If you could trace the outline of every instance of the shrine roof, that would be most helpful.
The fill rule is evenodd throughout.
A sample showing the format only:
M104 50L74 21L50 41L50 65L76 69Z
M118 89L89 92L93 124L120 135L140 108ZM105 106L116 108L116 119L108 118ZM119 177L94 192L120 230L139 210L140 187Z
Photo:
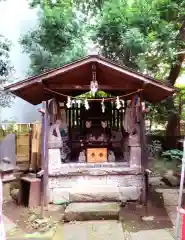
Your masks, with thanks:
M175 89L163 83L162 81L156 80L150 77L135 71L127 67L119 65L114 62L102 57L98 55L91 55L71 63L63 66L26 79L22 81L15 83L5 87L5 90L10 92L34 105L40 104L42 102L50 99L54 97L52 91L71 96L76 96L89 91L89 86L92 79L92 65L96 65L96 75L100 90L116 95L128 94L143 88L143 98L147 101L154 103L161 101L174 93ZM52 90L49 93L46 89ZM66 98L61 97L61 101Z

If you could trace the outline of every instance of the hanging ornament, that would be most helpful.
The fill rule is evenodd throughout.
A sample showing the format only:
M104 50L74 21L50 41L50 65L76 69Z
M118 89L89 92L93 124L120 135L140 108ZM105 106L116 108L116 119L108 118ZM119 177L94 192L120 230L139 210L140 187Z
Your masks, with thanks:
M67 108L71 108L71 99L68 95L67 101L67 105L66 103Z
M145 112L146 108L145 102L142 102L141 106L142 104L142 112Z
M117 95L116 104L116 108L119 109L121 108L121 104L118 96Z
M142 98L138 97L138 104L137 102L138 106L141 106L141 99Z
M98 83L96 77L96 66L94 63L92 66L92 81L90 83L90 90L93 96L95 96L95 95L98 90Z
M71 100L71 106L76 104L76 100L72 99L74 100Z
M89 107L89 104L87 100L88 99L85 99L84 104L86 110L87 110L91 107Z
M125 109L124 111L125 101L121 99L120 101L122 106L122 111L124 114Z
M93 96L95 96L95 95L98 90L98 82L96 80L92 80L94 81L91 81L90 86L90 90Z
M90 121L86 121L85 125L86 123L86 128L90 128L92 124L92 122Z
M138 101L138 96L136 95L133 97L134 105L137 105Z
M120 101L122 106L123 108L125 104L124 100L121 99Z
M80 108L81 102L81 100L77 100L77 102L76 100L78 108Z
M104 99L103 97L101 104L102 108L102 109L103 114L105 112L105 108Z
M101 121L101 126L105 129L107 126L107 121Z

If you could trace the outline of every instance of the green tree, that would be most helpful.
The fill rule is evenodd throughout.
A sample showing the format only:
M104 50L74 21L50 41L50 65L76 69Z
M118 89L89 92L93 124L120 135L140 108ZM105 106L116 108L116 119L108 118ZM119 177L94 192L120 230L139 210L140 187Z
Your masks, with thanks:
M183 49L185 44L185 24L184 20L185 0L112 0L91 0L87 2L80 0L30 0L31 7L39 7L39 24L37 28L22 38L21 42L26 52L29 53L31 61L31 73L38 73L49 68L57 67L85 55L86 53L86 44L90 39L100 46L101 52L104 56L136 70L150 75L158 79L165 79L170 85L174 86L177 78L182 70L182 63L184 59L184 55L176 55L176 53ZM177 135L177 128L179 121L178 110L171 97L161 106L155 107L157 112L161 112L161 109L166 109L164 116L159 117L165 119L169 116L167 130L167 135Z
M124 0L120 1L116 0L113 1L106 1L101 12L100 22L98 23L95 38L103 49L102 51L103 55L114 60L118 61L124 65L146 73L159 79L161 78L168 77L171 64L174 64L176 60L175 52L184 47L184 43L181 39L176 37L183 21L185 6L185 1L175 0L156 0L152 1L148 0L134 0L130 1Z
M83 23L85 16L80 12L78 12L75 4L68 0L55 1L55 5L53 1L42 1L30 1L30 5L33 7L39 6L39 23L37 28L26 35L22 37L21 42L25 52L29 54L31 60L31 64L30 68L31 70L30 74L37 74L48 69L61 66L85 55L85 37L84 39L86 24Z
M9 76L10 72L12 71L12 67L11 67L9 55L10 47L10 43L4 36L0 34L0 107L9 107L12 101L12 95L8 93L6 93L3 89L3 85L10 81Z
M175 0L156 0L152 1L148 0L116 1L106 1L102 10L100 23L97 24L97 31L95 38L103 48L103 53L105 56L120 62L122 64L148 74L158 79L166 79L166 82L172 86L174 86L182 68L182 63L184 59L184 55L176 55L177 52L184 48L185 41L185 24L184 19L185 1ZM178 110L175 105L173 98L169 98L166 102L154 107L158 113L163 109L162 113L158 118L165 120L167 118L168 122L166 131L166 135L169 136L179 135L179 117Z

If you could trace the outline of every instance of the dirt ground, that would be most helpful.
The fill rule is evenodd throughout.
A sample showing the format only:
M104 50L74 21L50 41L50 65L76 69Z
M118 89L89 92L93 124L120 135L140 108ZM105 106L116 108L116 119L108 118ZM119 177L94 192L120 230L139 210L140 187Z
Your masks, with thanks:
M148 206L146 207L140 205L133 202L128 203L121 209L120 216L121 221L124 229L128 231L136 232L140 230L166 229L170 229L173 227L171 222L165 209L162 194L155 192L155 188L151 186L149 194ZM5 199L3 208L5 216L6 216L11 220L17 224L17 226L24 230L25 232L30 233L37 231L46 231L50 228L54 227L55 224L62 222L63 218L64 210L64 206L50 205L47 211L45 209L44 215L45 219L41 220L39 215L40 213L40 208L30 209L26 208L23 206L17 205L15 201L11 199L8 195L8 189L7 191L7 195ZM155 220L151 221L143 221L142 218L144 216L153 216Z
M165 209L163 200L162 193L157 193L154 188L170 188L160 184L160 181L156 181L159 183L158 186L150 185L148 196L148 203L147 207L142 206L133 202L127 203L121 210L120 214L120 218L122 222L123 228L128 231L136 232L140 230L166 229L170 229L173 227L171 222ZM4 203L3 207L4 213L9 219L16 223L18 227L19 227L27 233L31 233L37 231L45 231L52 227L59 222L62 222L64 214L64 206L50 205L49 206L48 210L44 212L44 220L40 220L40 207L33 209L28 209L23 206L17 205L15 201L10 197L10 185L5 183L4 188ZM170 166L168 162L160 161L154 161L150 162L152 171L158 172L162 176L167 169L174 169L174 166ZM153 216L155 220L151 221L143 221L142 218L144 216Z
M128 231L135 232L142 230L146 230L165 229L169 229L173 228L172 222L171 221L168 216L168 215L164 206L163 198L161 193L157 193L153 187L151 190L150 188L148 203L147 207L135 204L136 203L130 203L125 206L127 207L122 208L121 213L120 213L123 226L124 229ZM155 220L149 221L143 221L142 218L144 216L153 216Z
M4 198L3 209L4 215L10 219L12 221L19 227L27 233L32 233L37 231L44 232L53 227L54 227L54 225L63 220L64 207L63 206L53 205L49 205L48 210L44 210L44 219L40 218L41 209L40 207L32 209L27 208L21 205L19 205L11 198L9 188L9 184L5 184L4 189Z

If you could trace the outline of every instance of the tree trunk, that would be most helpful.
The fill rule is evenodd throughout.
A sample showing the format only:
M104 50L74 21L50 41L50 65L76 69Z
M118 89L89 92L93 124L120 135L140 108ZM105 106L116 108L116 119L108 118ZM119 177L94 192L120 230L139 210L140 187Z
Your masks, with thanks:
M175 108L174 101L173 97L169 97L167 100L167 104L170 106L171 110L172 110L168 120L167 128L166 129L166 137L165 146L163 146L167 149L172 148L176 148L178 145L177 140L180 135L180 127L179 129L180 123L180 117L177 109ZM182 54L178 54L177 57L176 63L173 65L172 65L169 76L167 80L168 83L172 86L174 86L178 77L179 76L182 65L185 58L185 54L183 52ZM185 39L185 21L184 21L179 31L178 37L176 38L184 41Z

